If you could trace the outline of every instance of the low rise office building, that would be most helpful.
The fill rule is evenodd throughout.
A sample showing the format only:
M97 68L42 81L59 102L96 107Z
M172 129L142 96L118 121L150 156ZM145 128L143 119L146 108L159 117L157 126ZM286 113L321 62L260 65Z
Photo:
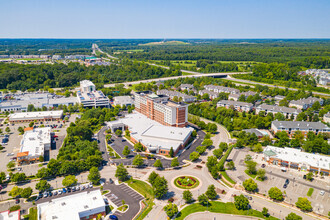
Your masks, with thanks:
M125 105L127 108L127 106L131 106L134 105L134 101L131 96L116 96L112 99L114 99L113 104L114 106L118 106L117 105L121 106Z
M228 100L222 100L217 103L217 107L223 107L230 108L230 106L233 106L235 110L239 111L243 111L248 112L252 110L253 108L253 104L245 102L234 101Z
M168 155L172 147L175 155L187 145L190 139L193 128L185 128L165 126L155 121L148 118L144 115L139 113L133 113L127 115L123 118L113 121L107 122L108 126L113 132L117 129L125 129L129 130L130 134L130 140L134 143L141 143L144 147L147 152L151 153L155 153L163 155Z
M259 114L260 111L264 111L266 114L271 113L272 113L275 115L276 113L280 113L284 115L285 117L290 119L292 115L295 119L296 118L298 114L302 112L300 109L286 107L284 106L278 106L265 104L261 104L254 109L256 109L256 113Z
M23 138L21 142L21 146L19 151L17 154L17 161L20 163L29 163L34 161L38 161L40 156L44 156L45 151L46 151L50 150L52 137L51 128L47 127L43 127L45 128L35 128L32 130L28 130L24 132Z
M330 171L330 157L328 156L322 155L303 152L302 150L293 148L289 148L287 147L283 148L271 146L267 146L263 152L263 159L270 164L272 164L287 168L290 168L305 171L314 172L318 174L322 173L328 176Z
M289 103L289 107L295 107L299 109L306 109L312 107L315 102L319 102L321 106L322 104L323 106L323 99L313 97L310 97L306 98L297 100L293 100Z
M143 114L149 118L158 122L163 125L170 126L179 127L183 127L187 126L188 122L188 105L184 103L181 103L170 101L168 96L164 95L157 95L148 90L144 92L138 92L134 93L135 101L135 110L140 113Z
M300 131L306 136L308 132L312 132L316 134L317 135L320 133L324 133L329 134L330 132L330 128L326 125L320 122L315 122L295 121L277 121L277 120L272 122L271 126L271 130L274 134L280 131L284 131L288 133L289 136L292 136L296 131Z
M52 220L56 219L60 220L64 219L73 220L85 220L96 219L99 214L105 217L106 213L105 204L100 190L94 190L92 191L87 191L58 198L54 198L47 202L42 203L37 205L38 213L38 220Z
M9 122L12 123L22 123L38 121L38 122L41 121L43 122L48 121L58 121L62 120L63 116L63 110L59 110L55 111L44 111L32 112L28 112L14 113L9 115Z
M7 211L0 212L0 220L21 220L21 218L20 211L22 210L12 211L7 210Z

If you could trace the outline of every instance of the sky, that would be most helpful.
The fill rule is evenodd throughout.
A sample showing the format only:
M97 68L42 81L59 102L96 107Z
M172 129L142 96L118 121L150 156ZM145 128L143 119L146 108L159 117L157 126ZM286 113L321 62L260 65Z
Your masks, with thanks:
M35 0L0 0L0 38L89 38L106 39L117 38L216 38L220 39L231 38L330 38L330 0L161 0Z

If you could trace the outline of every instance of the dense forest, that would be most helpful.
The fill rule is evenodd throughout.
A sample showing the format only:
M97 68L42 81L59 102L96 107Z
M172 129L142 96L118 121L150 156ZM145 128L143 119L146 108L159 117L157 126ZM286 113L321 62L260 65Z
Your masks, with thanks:
M77 85L79 81L86 79L93 81L96 85L100 84L129 81L170 76L174 76L181 75L180 70L172 69L166 69L149 65L141 62L135 62L127 60L122 60L120 65L100 66L96 65L87 67L79 64L80 63L58 64L25 65L15 64L8 64L0 63L0 89L19 90L26 90L32 88L37 90L45 87L49 87L53 88L58 87L68 87Z

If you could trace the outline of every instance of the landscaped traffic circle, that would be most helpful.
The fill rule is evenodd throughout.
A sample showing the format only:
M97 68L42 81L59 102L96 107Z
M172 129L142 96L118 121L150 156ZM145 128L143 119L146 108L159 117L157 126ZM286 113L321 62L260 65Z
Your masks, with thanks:
M196 177L188 176L178 176L174 181L174 185L179 188L182 189L191 189L195 188L199 185L199 181Z

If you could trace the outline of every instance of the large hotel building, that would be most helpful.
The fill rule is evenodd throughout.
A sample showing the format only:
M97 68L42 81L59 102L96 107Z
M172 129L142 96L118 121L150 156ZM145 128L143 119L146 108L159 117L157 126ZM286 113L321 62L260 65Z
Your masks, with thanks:
M135 110L140 113L143 114L149 118L158 122L163 125L177 127L183 127L187 126L188 122L188 105L171 101L170 101L168 96L164 95L157 95L148 90L144 92L137 92L134 94L135 98Z

